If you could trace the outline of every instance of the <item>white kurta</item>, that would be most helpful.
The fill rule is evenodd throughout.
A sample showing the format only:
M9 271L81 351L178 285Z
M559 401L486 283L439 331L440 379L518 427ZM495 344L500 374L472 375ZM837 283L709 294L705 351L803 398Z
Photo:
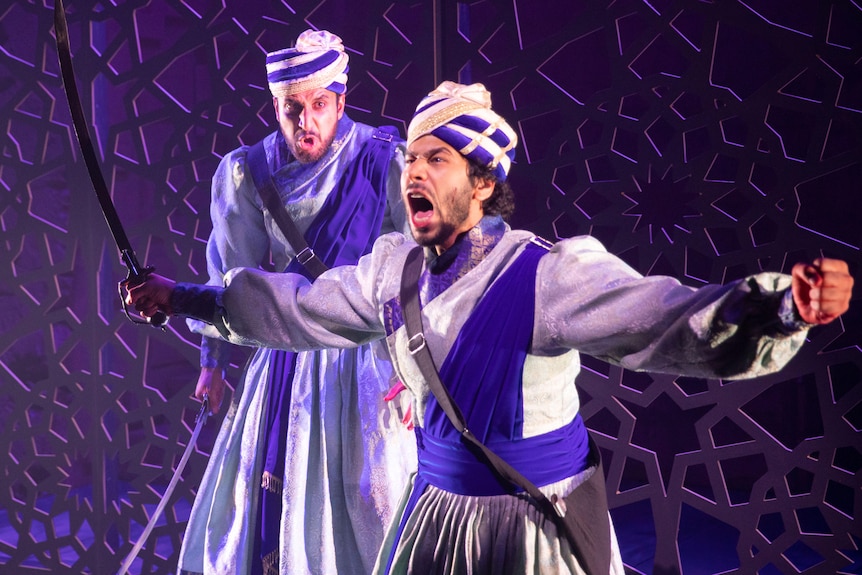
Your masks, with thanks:
M415 468L415 440L399 419L399 402L387 403L383 399L394 380L386 348L379 342L355 349L318 351L299 354L290 402L281 527L281 574L369 573L410 471ZM262 469L271 349L261 348L255 352L226 414L193 507L180 556L180 569L193 573L238 574L249 573ZM259 267L267 262L282 271L296 255L262 203L245 165L248 147L241 147L225 156L213 178L211 210L213 230L206 249L211 285L221 285L226 271L237 266ZM268 162L282 199L301 232L309 226L339 177L374 131L371 127L355 123L345 116L340 122L332 148L320 161L307 166L291 160L280 134L272 133L265 141ZM387 207L382 230L404 229L406 222L400 194L400 173L403 166L403 149L400 145L390 164L386 193ZM225 367L230 347L211 326L190 320L190 328L203 334L202 365Z
M630 369L657 371L701 377L746 378L777 371L793 356L805 339L804 325L780 320L779 311L787 306L790 276L764 272L726 286L686 287L671 277L642 277L591 237L580 237L559 241L540 261L536 281L536 304L532 343L523 371L524 437L548 432L570 423L580 407L574 382L580 368L579 353L587 353ZM406 346L405 330L392 314L405 258L414 244L398 233L379 238L372 253L356 265L330 270L310 285L305 279L291 274L271 275L252 270L234 270L227 275L218 313L209 319L233 342L296 349L351 346L385 338L399 376L413 393L413 415L416 426L422 426L429 390ZM479 573L582 573L564 539L557 537L555 526L534 508L516 496L472 497L447 493L432 487L421 498L398 545L393 572L468 573L471 565ZM508 231L499 239L500 220L485 218L465 239L461 249L472 249L469 268L433 300L421 299L425 338L437 365L441 365L472 308L531 239L529 232ZM385 565L394 536L390 531L378 567ZM622 565L614 542L614 573L622 573ZM571 490L580 478L564 481L563 492ZM500 240L485 257L482 248Z

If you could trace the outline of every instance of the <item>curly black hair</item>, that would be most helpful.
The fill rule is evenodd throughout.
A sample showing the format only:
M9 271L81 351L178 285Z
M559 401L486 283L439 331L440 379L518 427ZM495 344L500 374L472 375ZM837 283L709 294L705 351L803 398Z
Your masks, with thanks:
M508 181L500 181L491 168L485 165L480 164L471 158L467 158L469 167L468 171L468 175L471 185L475 185L478 180L490 181L494 183L494 190L491 196L483 202L483 210L485 215L500 215L505 221L509 221L515 209L515 198L514 193Z

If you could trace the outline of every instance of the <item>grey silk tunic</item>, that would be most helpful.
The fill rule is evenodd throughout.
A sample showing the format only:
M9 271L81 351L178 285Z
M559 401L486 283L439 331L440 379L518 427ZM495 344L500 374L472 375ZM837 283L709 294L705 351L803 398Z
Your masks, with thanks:
M571 422L580 408L574 381L580 369L579 355L583 352L626 368L701 377L749 378L777 371L793 356L805 340L806 326L793 315L789 275L761 273L724 286L687 287L670 277L643 277L589 236L558 241L540 261L536 279L536 303L532 342L523 371L523 436L527 437L549 432ZM332 269L310 284L303 277L238 268L225 275L225 289L215 294L215 314L206 318L234 343L302 350L323 347L350 347L385 338L398 375L412 393L414 425L422 426L429 390L407 348L403 325L394 320L404 259L414 244L398 232L379 238L372 252L356 265ZM391 572L466 572L468 565L480 566L479 572L510 573L582 573L565 540L556 536L554 524L517 496L472 497L444 492L431 486L419 500L398 543ZM427 290L421 294L425 338L437 365L441 365L467 317L488 288L535 236L527 232L508 230L499 218L485 217L459 244L461 269L451 275L453 281L429 301ZM542 488L565 494L577 486L579 477ZM376 566L382 572L394 540L392 527ZM622 574L622 565L614 538L612 572ZM506 554L490 553L495 541L507 541ZM432 523L433 537L422 537ZM426 265L435 255L426 249ZM494 522L501 517L509 517L501 525Z
M281 519L280 570L290 574L367 573L371 567L410 471L415 468L415 441L399 420L397 407L382 400L392 383L392 368L381 342L349 350L329 349L299 354L290 400ZM265 420L270 391L270 349L261 346L251 358L224 420L195 500L180 555L180 569L192 573L248 573L251 565L255 528L254 517L261 481L262 460L265 454ZM219 285L230 268L270 265L281 271L295 258L295 252L273 220L254 185L246 164L247 146L226 154L214 175L210 211L214 227L206 248L210 285ZM300 164L291 157L280 133L271 133L264 142L267 160L282 201L301 232L309 227L336 183L375 129L352 121L345 115L339 122L333 144L323 158L313 164ZM399 190L404 148L400 145L388 163L384 232L405 228L407 222ZM210 325L190 319L191 330L203 334L201 364L210 367L226 367L231 346Z

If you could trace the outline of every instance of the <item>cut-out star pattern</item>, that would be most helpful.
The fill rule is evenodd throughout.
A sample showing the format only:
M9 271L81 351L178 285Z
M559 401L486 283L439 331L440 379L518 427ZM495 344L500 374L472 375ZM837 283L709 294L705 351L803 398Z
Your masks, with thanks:
M394 125L403 132L418 100L440 80L481 81L492 91L494 107L516 127L520 140L510 178L519 204L512 224L554 239L590 233L642 273L668 273L695 283L733 280L758 271L787 271L799 256L848 259L858 278L862 203L856 199L862 154L862 11L857 2L597 2L553 0L545 3L442 0L434 3L359 0L346 9L340 0L280 3L249 0L114 3L67 0L73 57L102 166L140 259L181 280L201 280L204 275L210 177L220 157L240 144L252 144L275 127L261 59L309 26L342 33L351 58L347 112L355 121ZM75 142L55 54L51 5L14 1L0 12L0 109L4 110L0 148L0 421L7 486L0 493L0 565L14 572L114 572L153 510L193 426L196 405L188 398L198 365L197 341L178 320L164 334L130 325L122 316L115 285L126 274L107 235ZM774 574L860 572L859 504L862 413L862 312L856 300L846 317L809 333L809 342L782 375L738 382L634 374L586 357L580 385L584 414L603 451L611 506L628 568L638 573L723 572ZM180 540L206 457L195 455L153 543L144 548L135 569L151 574L174 573ZM217 425L207 425L197 447L205 456L213 443ZM245 359L237 350L232 376Z
M647 178L634 177L634 189L629 193L623 193L634 205L625 211L623 215L636 217L633 231L645 232L650 243L662 241L672 244L680 240L681 234L691 234L694 223L689 220L702 216L692 205L698 197L697 193L691 190L690 175L674 180L671 168L659 175L651 168Z

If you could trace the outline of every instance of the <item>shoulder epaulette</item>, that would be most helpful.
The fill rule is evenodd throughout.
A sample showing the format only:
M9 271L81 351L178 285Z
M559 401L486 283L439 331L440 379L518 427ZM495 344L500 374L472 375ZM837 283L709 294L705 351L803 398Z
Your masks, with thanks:
M554 243L547 240L539 236L534 235L534 236L530 238L530 242L549 251L554 245Z
M375 139L383 141L389 143L396 139L399 139L397 128L393 126L380 126L373 131L372 136Z

